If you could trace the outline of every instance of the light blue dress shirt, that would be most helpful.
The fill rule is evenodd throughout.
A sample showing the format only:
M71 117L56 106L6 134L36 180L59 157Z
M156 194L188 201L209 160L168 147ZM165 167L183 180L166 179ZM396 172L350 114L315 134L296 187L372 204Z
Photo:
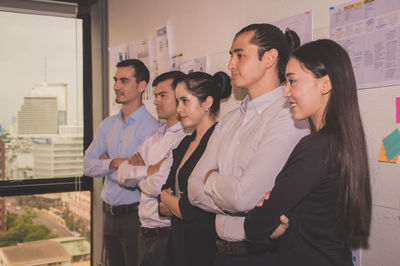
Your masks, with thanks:
M139 109L128 117L125 124L122 118L122 109L118 114L108 117L102 121L91 144L85 153L84 162L84 171L85 175L95 177L106 177L103 185L102 196L103 200L110 205L116 206L130 204L139 202L140 198L140 190L128 188L119 185L117 177L117 170L110 170L109 167L112 159L119 158L127 158L136 153L141 145L149 134L161 126L159 123L147 110L143 104ZM110 159L103 160L98 158L104 153L108 154Z

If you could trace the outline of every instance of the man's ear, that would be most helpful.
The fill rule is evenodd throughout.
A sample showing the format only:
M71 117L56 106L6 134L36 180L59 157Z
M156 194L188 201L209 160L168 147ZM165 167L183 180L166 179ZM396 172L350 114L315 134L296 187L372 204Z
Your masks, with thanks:
M138 87L139 92L141 92L145 91L145 90L147 87L147 82L143 80L139 82Z
M266 68L270 68L276 64L277 64L279 52L275 49L274 48L267 51L265 52L262 58L262 60L265 64Z

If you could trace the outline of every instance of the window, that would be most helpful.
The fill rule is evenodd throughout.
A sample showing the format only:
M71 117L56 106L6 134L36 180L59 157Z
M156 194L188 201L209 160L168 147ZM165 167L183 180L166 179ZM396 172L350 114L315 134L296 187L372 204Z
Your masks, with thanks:
M83 175L83 100L82 71L82 19L67 18L6 12L0 12L0 25L9 25L0 29L0 35L2 36L1 49L0 73L8 73L2 77L3 87L8 88L0 92L2 111L0 115L0 136L5 145L5 180L16 180L67 177L77 177Z
M3 88L0 92L0 104L2 108L0 115L0 231L0 243L3 235L9 233L6 227L18 218L35 226L45 225L47 229L40 227L35 233L20 241L25 247L46 244L48 254L52 254L51 249L65 251L63 255L49 263L56 265L65 265L75 261L85 261L85 265L90 265L91 251L91 205L92 179L83 176L83 152L92 139L92 124L91 97L92 87L90 25L90 6L96 0L84 1L65 0L69 2L80 2L79 5L56 1L0 0L0 23L5 26L0 28L2 39L0 43L0 70ZM75 250L83 250L80 255L71 255L64 246L71 245L69 237L80 246ZM4 249L16 247L7 243L8 247L1 246L0 259L7 265ZM46 215L52 219L46 219L47 225L40 222L40 215ZM66 230L62 233L54 230L57 223Z

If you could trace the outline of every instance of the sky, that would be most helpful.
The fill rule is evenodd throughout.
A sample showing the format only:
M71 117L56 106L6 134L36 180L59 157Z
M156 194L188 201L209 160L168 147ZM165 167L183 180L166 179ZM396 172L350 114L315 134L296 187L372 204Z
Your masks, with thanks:
M23 14L7 12L0 12L0 123L4 130L12 121L12 117L16 117L24 100L24 96L28 96L34 86L45 81L56 83L67 83L69 92L68 101L68 122L83 121L82 94L82 21L78 19Z

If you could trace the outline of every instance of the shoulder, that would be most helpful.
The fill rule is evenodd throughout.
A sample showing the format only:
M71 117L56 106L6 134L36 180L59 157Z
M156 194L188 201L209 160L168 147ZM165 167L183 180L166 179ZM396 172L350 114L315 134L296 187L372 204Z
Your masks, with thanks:
M109 116L104 119L100 124L97 130L97 133L101 133L101 132L110 130L110 129L118 119L118 114L114 114L114 115Z
M332 139L326 132L314 132L302 138L296 146L295 151L299 152L303 152L311 154L315 154L316 156L324 154L328 152Z

